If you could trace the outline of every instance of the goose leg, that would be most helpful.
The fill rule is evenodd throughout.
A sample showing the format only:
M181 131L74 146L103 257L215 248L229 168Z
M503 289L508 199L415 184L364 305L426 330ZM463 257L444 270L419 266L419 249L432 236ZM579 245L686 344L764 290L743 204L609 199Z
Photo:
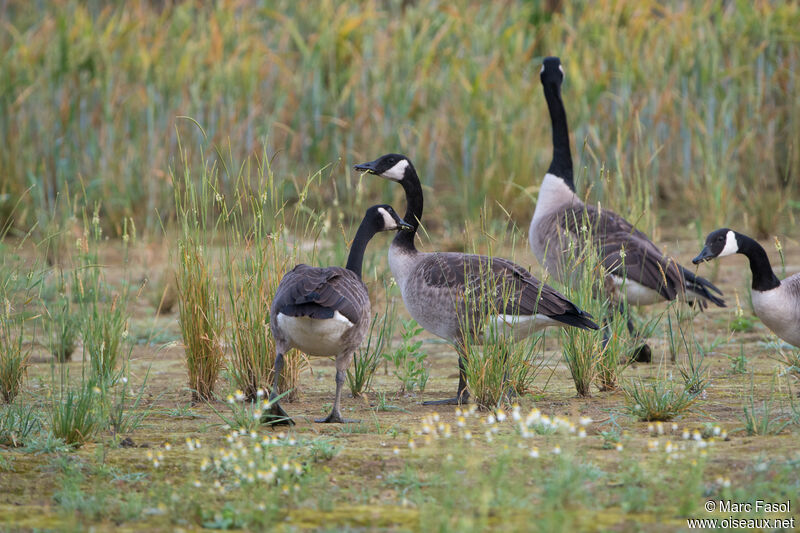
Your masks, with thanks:
M645 343L632 350L629 356L629 361L648 363L652 361L652 353L649 344ZM631 336L638 338L639 335L635 328L628 312L624 305L620 302L619 306L613 309L616 313L626 318L626 322L627 328ZM608 331L608 322L606 318L603 321L604 330L603 339L603 348L607 345L610 339Z
M465 355L463 347L457 343L456 348L459 354L459 382L456 397L442 400L427 401L423 402L423 405L460 405L463 403L467 403L469 399L469 392L467 389L467 385L465 369Z
M274 377L269 399L272 404L269 410L262 415L261 422L270 425L294 425L294 422L275 399L278 395L279 378L283 369L284 361L283 349L277 353L274 365L273 372Z
M361 420L353 419L346 419L341 417L340 406L341 391L346 375L346 368L351 358L337 358L336 365L336 374L335 379L336 387L334 403L331 413L326 418L314 420L318 423L357 423Z

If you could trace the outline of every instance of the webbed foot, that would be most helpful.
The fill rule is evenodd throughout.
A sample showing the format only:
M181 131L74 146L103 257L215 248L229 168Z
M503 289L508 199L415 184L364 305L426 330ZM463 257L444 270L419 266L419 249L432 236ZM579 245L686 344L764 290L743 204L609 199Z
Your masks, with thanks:
M469 394L461 394L463 395L452 398L440 400L436 400L424 401L421 405L460 405L468 402L469 398Z
M340 413L335 412L331 412L326 418L322 419L315 419L315 423L359 423L362 422L358 419L352 419L342 418Z
M646 363L650 363L652 360L652 353L650 348L648 344L643 344L632 351L630 355L630 360L634 362Z
M271 408L262 414L261 423L269 425L287 425L291 426L296 424L293 420L282 408L279 403L274 403Z

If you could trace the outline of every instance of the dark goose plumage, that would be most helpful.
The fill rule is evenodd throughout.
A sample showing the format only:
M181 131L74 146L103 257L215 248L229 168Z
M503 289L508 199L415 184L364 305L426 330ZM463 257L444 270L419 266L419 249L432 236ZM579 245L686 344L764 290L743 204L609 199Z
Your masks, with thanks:
M269 423L293 423L277 401L277 391L285 353L295 347L310 356L336 356L336 389L333 407L329 417L316 422L348 422L341 417L340 406L341 388L353 354L365 337L370 322L370 304L367 288L360 277L366 245L377 232L391 230L412 231L412 226L405 223L389 205L378 205L368 209L352 243L346 267L313 267L303 264L297 265L281 279L271 306L270 327L276 346L276 356L273 372L273 386L270 394L271 410L263 416L263 421Z
M404 219L414 227L415 231L399 234L394 239L389 251L390 268L401 290L403 300L410 314L423 328L455 344L459 354L460 376L456 398L426 404L451 404L463 402L468 396L463 368L465 324L480 341L483 325L477 319L487 314L510 331L514 338L526 337L535 331L550 326L573 326L585 329L598 329L590 315L579 309L556 290L542 283L522 267L505 259L463 253L422 253L417 250L414 243L414 235L419 225L423 210L423 196L419 178L413 165L407 157L399 154L387 154L371 162L354 166L358 170L366 171L400 183L404 189L408 206Z
M680 296L697 301L704 306L709 301L721 307L725 306L724 300L712 293L723 294L711 282L695 275L664 254L645 235L622 217L612 211L585 204L575 193L567 121L561 95L563 72L559 58L545 58L540 76L551 118L553 141L553 159L542 184L529 231L530 247L540 262L557 280L566 281L564 263L569 253L568 248L570 241L579 247L583 245L582 227L590 228L593 244L598 248L602 263L610 277L607 287L613 287L611 295L617 303L626 300L633 305L643 305L672 300ZM624 283L626 295L619 292Z

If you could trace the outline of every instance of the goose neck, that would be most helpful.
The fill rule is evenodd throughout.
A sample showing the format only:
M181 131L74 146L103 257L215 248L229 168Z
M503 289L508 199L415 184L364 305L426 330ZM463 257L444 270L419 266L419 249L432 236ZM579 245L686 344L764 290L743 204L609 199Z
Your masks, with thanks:
M346 265L346 269L351 271L361 278L362 274L363 261L365 252L367 245L376 232L375 228L364 219L358 229L351 245Z
M771 290L780 286L780 281L774 273L767 255L764 249L758 242L751 238L742 234L738 234L739 248L738 252L743 254L748 258L752 275L752 289L759 291Z
M573 172L567 118L561 95L560 87L554 83L544 83L544 90L552 125L553 157L548 172L563 179L568 186L574 191Z
M421 221L423 210L423 193L420 181L415 169L411 165L406 169L406 173L401 183L405 193L407 205L407 209L403 218L408 223L414 227L413 231L398 232L393 243L411 251L416 251L414 240Z

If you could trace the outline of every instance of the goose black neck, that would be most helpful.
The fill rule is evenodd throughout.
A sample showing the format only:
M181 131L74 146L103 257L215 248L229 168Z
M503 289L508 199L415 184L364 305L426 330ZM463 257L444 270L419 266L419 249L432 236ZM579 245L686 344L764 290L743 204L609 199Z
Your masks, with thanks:
M360 225L352 242L346 266L346 269L352 271L361 279L362 274L362 269L364 256L367 245L371 239L377 232L372 223L368 222L365 218Z
M780 287L780 281L774 273L767 255L763 248L758 242L751 238L741 234L737 234L738 246L738 253L744 254L748 258L752 275L752 290L765 291Z
M408 223L413 226L414 231L399 231L394 239L395 244L409 250L416 251L414 240L419 227L423 211L423 194L420 181L415 169L411 164L406 169L403 180L400 181L405 193L407 205L407 209L403 218Z
M551 119L552 127L553 157L548 172L563 179L574 192L573 171L567 119L559 85L552 83L544 83L543 87Z

